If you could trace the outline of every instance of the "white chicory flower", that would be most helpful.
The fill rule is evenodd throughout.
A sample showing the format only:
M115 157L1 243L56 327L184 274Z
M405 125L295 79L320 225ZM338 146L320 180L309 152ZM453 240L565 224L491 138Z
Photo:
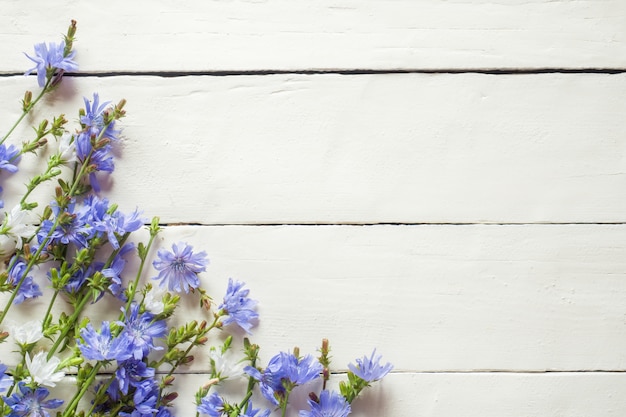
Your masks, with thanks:
M243 362L235 360L229 350L222 354L221 349L211 348L209 355L213 369L213 373L220 378L223 379L227 378L232 379L240 377L244 375L244 366Z
M20 325L15 324L11 324L9 327L10 333L13 337L17 343L22 345L34 343L38 341L43 338L42 327L41 321L34 320L24 323Z
M4 220L0 233L5 236L12 238L15 243L15 247L18 249L22 249L22 238L29 238L33 236L37 228L29 222L30 212L26 210L22 210L20 205L16 205L7 215ZM2 252L5 253L6 251L4 246L2 246Z
M76 144L73 140L73 136L70 132L65 132L61 137L59 141L59 154L62 161L66 162L73 162L77 161L76 152Z
M56 372L61 361L58 357L54 356L48 360L46 352L42 351L35 355L32 359L27 354L25 358L27 368L30 374L24 381L29 384L32 380L38 384L50 387L56 386L56 383L62 380L65 375L63 371Z
M163 290L158 287L152 287L152 289L146 293L144 301L144 305L146 309L151 313L156 315L161 314L164 310L164 304L162 300L165 293Z

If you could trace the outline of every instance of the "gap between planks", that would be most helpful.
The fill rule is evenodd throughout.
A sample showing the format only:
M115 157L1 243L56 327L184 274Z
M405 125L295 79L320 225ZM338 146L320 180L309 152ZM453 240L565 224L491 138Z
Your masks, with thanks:
M401 222L377 222L373 223L369 222L315 223L209 223L185 222L177 222L175 223L159 223L159 226L164 227L190 226L199 227L225 227L234 226L239 227L243 226L254 227L298 226L346 226L350 227L371 226L471 226L567 226L590 225L605 226L626 225L626 222L539 222L535 223L519 222L426 222L422 223L418 222L409 223ZM151 226L147 222L144 226Z
M286 70L271 69L261 70L230 70L208 71L126 71L104 72L81 72L77 73L69 72L65 73L66 76L77 77L107 77L130 76L151 76L165 78L173 78L191 76L213 76L217 77L230 76L253 76L297 74L306 75L374 75L397 74L475 74L498 75L522 75L545 74L609 74L609 75L626 73L626 68L581 68L577 69L555 68L517 69L513 68L491 69L472 68L466 69L383 69L379 70L369 69L348 69L344 70L330 69L318 69ZM0 73L0 77L10 77L24 75L20 72L10 72L6 73Z

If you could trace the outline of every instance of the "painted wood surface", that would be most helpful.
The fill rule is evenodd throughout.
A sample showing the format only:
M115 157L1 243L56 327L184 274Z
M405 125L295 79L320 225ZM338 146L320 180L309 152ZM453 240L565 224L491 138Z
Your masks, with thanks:
M71 17L79 21L78 61L85 76L67 78L50 103L74 121L83 96L96 91L106 100L129 100L115 173L103 193L127 211L139 205L147 216L158 215L167 226L159 246L183 240L209 252L212 264L202 278L218 300L229 277L245 280L260 303L261 321L253 336L268 356L296 345L313 354L323 336L332 341L336 385L347 364L375 348L397 366L392 374L355 403L353 416L514 416L622 416L626 411L626 290L625 169L626 51L626 4L619 0L573 1L442 1L254 0L167 2L31 2L3 1L0 16L0 53L1 128L16 118L24 89L36 90L35 79L19 76L30 64L20 51L30 52L34 42L56 41ZM177 374L178 415L194 415L193 392L207 380L207 355L199 353L194 364ZM9 208L23 178L42 169L36 159L26 158L3 192ZM29 316L44 307L36 303L15 311ZM113 302L98 313L101 318L119 310ZM33 115L32 123L50 114L45 105ZM27 125L12 137L17 142L30 135ZM9 345L1 345L2 358L12 358ZM47 202L50 189L35 196ZM304 404L304 389L295 404Z
M442 416L499 417L503 415L514 417L538 417L548 415L557 415L577 417L586 417L590 415L617 416L626 408L626 401L621 393L626 389L626 379L616 373L596 373L592 374L570 373L393 373L386 378L384 384L376 385L353 403L351 417L392 416L422 416L437 417ZM207 381L205 376L196 374L178 375L175 385L180 395L175 411L182 416L192 415L193 411L189 403L193 401L193 397L183 397L184 393L192 393ZM295 389L293 407L288 410L295 415L298 408L306 408L307 387L300 387ZM331 376L330 386L334 386L346 376L339 374ZM51 392L59 392L72 383L69 379ZM237 383L233 381L230 386L234 390ZM319 389L315 384L309 389ZM262 403L260 398L255 404Z
M372 70L415 69L622 68L626 66L626 33L622 0L553 1L549 0L460 0L450 1L428 0L324 0L312 2L303 0L224 0L177 2L163 0L130 2L115 0L103 4L73 0L38 2L31 8L16 0L4 0L0 17L0 53L3 58L0 71L21 72L27 61L14 51L31 50L31 45L63 31L71 17L80 22L80 59L83 71L97 72L118 71L171 71L348 70L357 69Z
M295 75L167 78L138 76L71 79L56 96L57 110L73 121L84 96L98 90L106 100L128 99L128 117L123 120L124 134L110 196L128 209L139 205L149 216L158 215L166 222L214 224L257 223L434 223L623 222L626 215L626 166L625 151L626 75L589 74L491 75L467 74L390 74L386 75ZM18 76L0 79L0 84L10 97L20 97L34 80ZM0 117L6 123L18 116L17 99ZM30 128L26 125L19 134L28 136Z

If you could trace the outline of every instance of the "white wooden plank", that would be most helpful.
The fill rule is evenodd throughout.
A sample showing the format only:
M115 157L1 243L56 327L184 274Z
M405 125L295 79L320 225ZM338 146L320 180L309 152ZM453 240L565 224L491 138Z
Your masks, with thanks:
M352 404L351 417L375 417L380 416L411 417L415 416L442 417L464 416L469 417L500 417L504 415L512 417L558 416L579 417L611 417L623 415L626 410L626 400L622 394L626 389L626 376L622 373L561 373L539 374L496 373L474 374L437 374L393 373L368 390ZM205 375L178 375L176 383L179 395L173 410L178 417L195 415L194 394L199 387L208 381ZM289 408L288 417L296 417L298 409L307 409L305 398L308 391L306 387L299 387L293 393L293 406ZM233 388L224 388L232 394L232 400L242 399ZM67 392L64 384L52 390L60 395ZM343 376L337 375L332 378L330 387L334 387ZM268 405L261 399L255 397L255 407ZM280 416L277 410L271 416ZM319 389L314 385L309 389Z
M276 352L300 346L302 353L314 353L325 336L331 343L336 370L346 370L347 364L377 348L385 359L394 363L397 371L430 371L503 370L620 371L626 369L626 334L624 327L626 288L624 250L626 246L626 226L571 225L481 226L290 226L262 227L252 226L178 227L166 228L159 243L168 249L171 242L183 241L207 251L212 262L201 281L219 304L229 277L245 281L259 304L261 322L251 339L262 347L261 356L265 361ZM48 304L38 301L15 309L8 316L13 320L43 312ZM117 319L119 304L103 303L94 317ZM197 303L192 296L178 315L184 319L206 317L193 310ZM191 372L208 370L206 353L198 352ZM0 346L4 356L13 348L8 343ZM127 280L136 275L130 269ZM145 277L157 275L150 270Z
M626 75L575 75L558 74L503 76L471 74L443 75L398 74L369 76L301 75L160 78L156 77L70 78L54 100L72 121L83 96L98 90L104 99L128 98L128 117L123 121L124 139L109 195L125 207L141 206L150 216L159 214L164 222L231 223L392 223L557 222L624 222L626 210L625 147ZM0 116L0 125L7 127L19 114L18 101L26 88L33 88L34 80L13 76L0 80L0 87L11 100L5 101ZM12 139L30 137L30 128L26 125ZM6 196L22 189L5 188ZM50 112L43 108L36 116Z
M548 0L518 1L468 0L454 1L420 0L324 0L315 2L286 0L258 1L191 1L180 3L165 1L109 1L106 8L94 3L64 0L55 2L39 2L28 7L18 1L5 1L0 19L0 71L19 72L28 67L29 62L18 52L30 51L34 42L57 41L57 34L63 32L72 17L79 22L79 61L84 71L173 71L345 69L538 68L552 67L567 68L624 68L626 64L626 31L623 21L626 5L620 0L552 1Z

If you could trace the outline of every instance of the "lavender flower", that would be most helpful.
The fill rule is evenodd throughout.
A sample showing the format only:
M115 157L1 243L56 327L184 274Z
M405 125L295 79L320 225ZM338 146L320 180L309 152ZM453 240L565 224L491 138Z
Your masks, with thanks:
M58 44L50 43L46 46L45 42L34 45L35 55L34 57L24 54L37 65L29 70L24 75L29 75L35 70L37 74L39 87L44 87L48 73L54 74L55 70L68 71L76 71L78 67L77 63L72 60L75 55L75 51L71 51L67 56L64 57L65 41Z
M293 387L304 384L318 378L323 369L322 365L314 358L310 354L303 358L298 358L294 354L282 352L272 358L263 373L255 368L248 366L243 370L255 379L260 382L261 393L271 402L275 405L279 405L279 400L283 398L287 390L287 385Z
M208 396L201 399L201 403L197 406L197 411L203 414L209 415L211 417L220 417L224 409L224 402L220 395L216 392L214 392Z
M1 143L0 148L0 170L4 170L13 173L18 171L17 164L20 160L20 150L12 144L7 146Z
M153 339L162 337L166 334L167 328L164 320L155 321L153 313L145 312L139 315L139 305L135 303L131 305L130 315L128 311L124 312L126 317L124 323L119 323L125 327L122 334L131 340L133 354L134 358L139 360L148 355L151 350L162 350L163 348L155 345Z
M112 338L109 322L103 321L101 325L101 331L98 333L89 322L86 327L79 331L84 343L77 339L77 345L85 358L89 360L99 360L97 361L112 360L123 361L131 357L133 353L130 339L124 335Z
M9 416L14 417L30 416L33 417L51 417L46 409L54 409L60 407L64 402L59 399L55 399L44 401L50 392L44 387L38 387L34 390L22 382L18 383L19 394L14 394L3 401L11 408L12 412Z
M223 325L227 325L234 322L249 334L254 321L258 318L258 313L254 311L257 301L248 298L249 290L242 287L246 284L229 279L228 287L223 302L219 307L220 311L228 316L222 320Z
M172 245L172 252L162 249L158 251L158 259L153 262L153 266L159 273L155 279L159 279L161 288L167 284L169 290L180 293L184 290L186 294L191 289L198 288L199 284L198 273L205 271L209 262L204 251L194 254L192 246L181 243Z
M376 351L375 348L372 354L368 359L365 355L362 359L356 359L357 365L349 364L348 367L353 374L368 382L376 381L381 379L393 369L393 365L390 363L380 366L380 360L383 355L376 355Z
M319 402L308 400L308 403L311 409L310 411L305 411L303 410L299 412L299 417L347 417L351 411L351 407L344 397L338 393L325 390L323 390L320 395Z

